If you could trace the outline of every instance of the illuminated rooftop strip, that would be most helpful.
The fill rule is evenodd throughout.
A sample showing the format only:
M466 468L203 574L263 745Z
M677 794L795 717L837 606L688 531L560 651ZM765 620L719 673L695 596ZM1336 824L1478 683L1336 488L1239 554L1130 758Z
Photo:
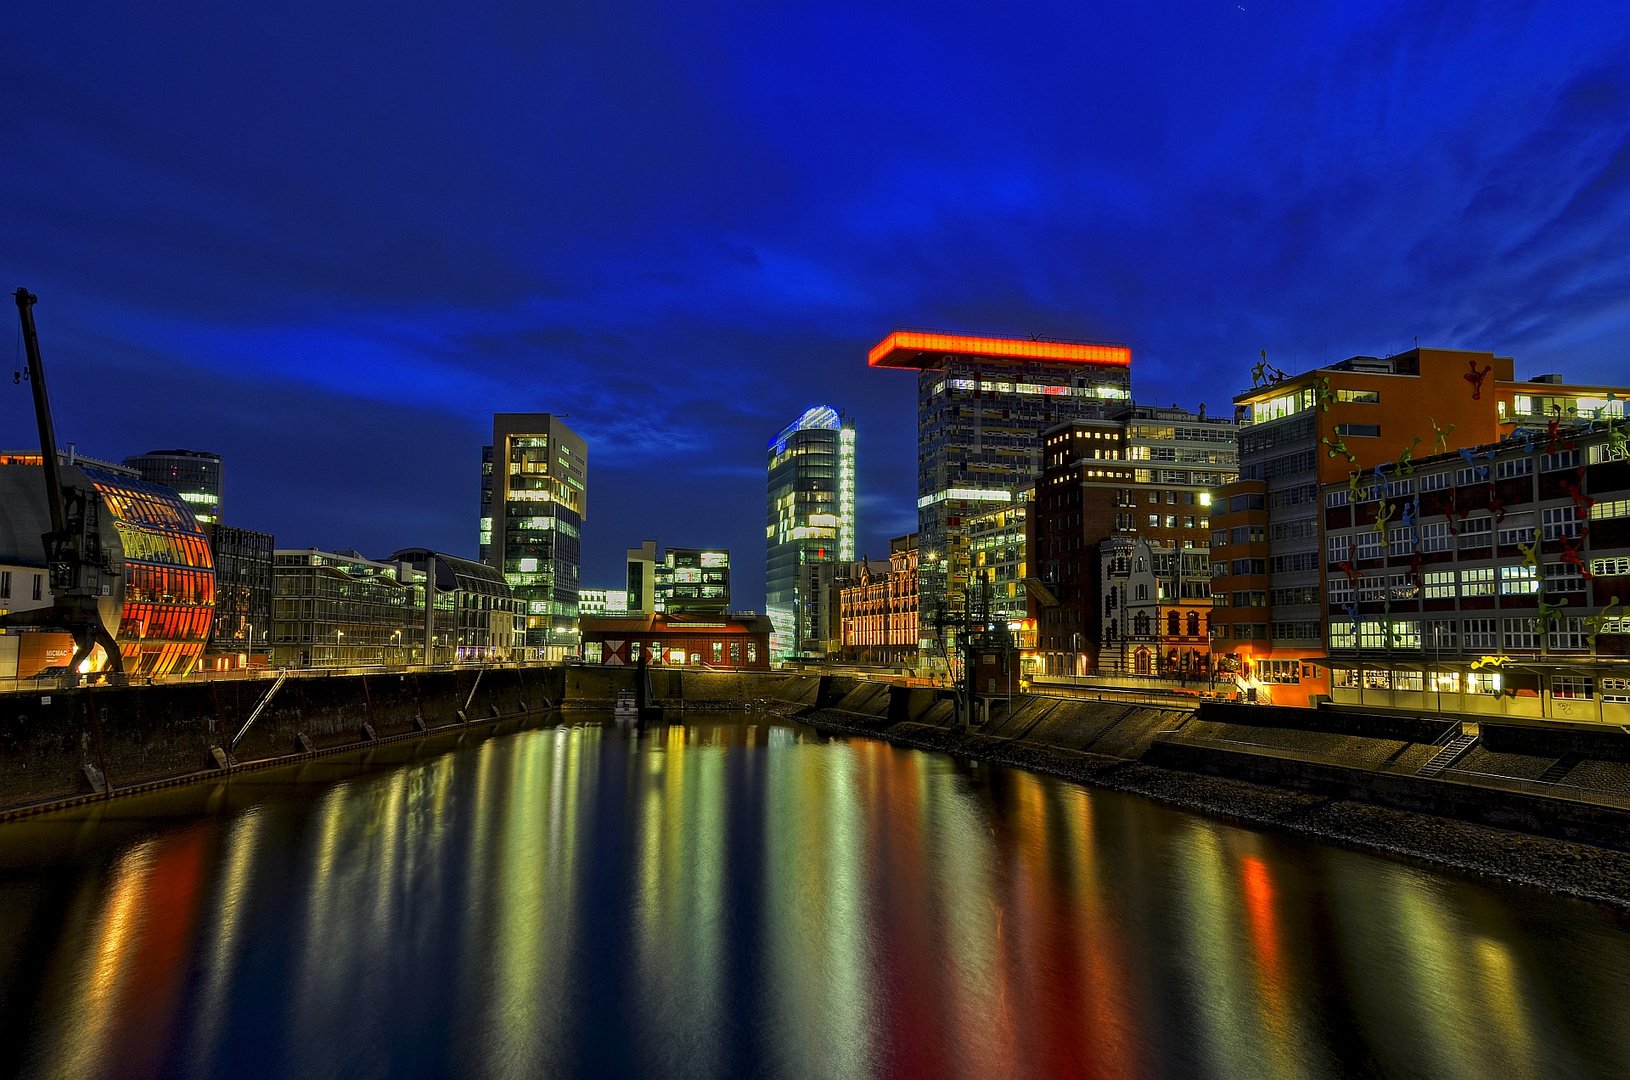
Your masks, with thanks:
M1117 344L1018 339L914 330L896 330L868 351L869 366L900 367L919 367L914 354L926 352L955 354L1021 360L1035 360L1124 365L1131 365L1130 348Z
M920 509L948 499L971 501L1000 502L1011 502L1013 497L1010 491L952 488L919 498L918 505Z
M935 386L936 393L946 386L954 390L971 391L986 390L1004 394L1038 395L1089 398L1094 397L1113 400L1129 399L1131 395L1128 390L1118 387L1074 387L1057 385L964 379L951 379Z

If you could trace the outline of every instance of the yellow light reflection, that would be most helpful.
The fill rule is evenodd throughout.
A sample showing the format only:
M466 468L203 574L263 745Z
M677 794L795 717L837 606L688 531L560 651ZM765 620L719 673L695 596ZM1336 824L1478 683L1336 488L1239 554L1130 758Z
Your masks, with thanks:
M861 814L855 800L856 759L853 747L845 742L809 747L773 728L766 750L765 951L773 1018L768 1035L774 1057L789 1076L860 1076L870 1074L874 1057L876 990L871 981L872 935L865 889L867 852Z
M225 1020L240 936L246 914L247 892L264 816L256 809L240 815L228 834L220 877L217 902L211 919L214 929L204 962L204 983L193 1010L194 1031L191 1049L191 1071L196 1075L207 1075Z
M156 842L147 842L124 853L113 866L110 883L91 881L80 900L101 892L100 909L93 918L88 940L63 942L70 963L61 1000L69 1003L45 1050L39 1055L39 1076L74 1078L102 1074L113 1048L108 1043L119 1022L119 1004L145 913L142 902L153 870Z
M636 967L641 997L640 1049L647 1071L655 1075L717 1075L723 1067L725 1017L724 980L725 863L728 838L725 784L728 744L721 729L698 732L676 727L668 729L665 745L637 744L634 752L646 761L634 774L641 785L632 795L640 807L637 875L640 885L634 912Z

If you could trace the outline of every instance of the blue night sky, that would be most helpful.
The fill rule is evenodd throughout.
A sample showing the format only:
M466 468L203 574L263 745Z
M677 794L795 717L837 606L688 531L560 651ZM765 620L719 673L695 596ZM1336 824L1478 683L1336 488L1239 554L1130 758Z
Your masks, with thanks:
M355 547L374 556L416 543L474 555L479 458L493 411L558 411L590 442L584 584L616 584L624 548L645 539L734 549L738 606L762 605L765 442L808 404L827 402L858 418L863 553L886 554L886 538L915 528L915 382L909 373L867 370L864 351L896 324L1127 341L1139 400L1224 407L1262 348L1285 370L1424 343L1515 355L1519 377L1556 370L1582 380L1630 376L1630 10L1623 5L1237 3L1000 5L635 5L606 1L544 5L12 5L0 50L0 281L32 287L63 440L104 458L178 445L225 455L227 521L276 533L279 546ZM24 389L0 393L0 443L28 447L35 439Z

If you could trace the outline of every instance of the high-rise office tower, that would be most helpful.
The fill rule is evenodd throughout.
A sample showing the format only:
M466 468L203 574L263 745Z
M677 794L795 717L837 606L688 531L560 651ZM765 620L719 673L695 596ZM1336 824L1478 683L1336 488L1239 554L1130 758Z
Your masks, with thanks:
M135 470L144 480L171 488L180 494L201 524L212 524L220 520L222 493L222 461L218 454L183 449L150 451L145 454L128 457L124 460L125 467Z
M1014 502L1020 491L1034 484L1041 471L1042 432L1067 420L1105 418L1130 399L1130 352L1126 345L1050 338L1019 339L900 328L870 349L870 366L918 369L918 470L920 623L926 646L934 635L936 612L960 610L970 569L965 522L993 505Z
M480 561L499 569L522 605L525 623L514 646L520 656L530 659L558 659L576 651L582 521L586 518L587 443L552 414L494 413L492 444L483 449L480 521Z
M854 560L856 529L855 498L855 424L827 405L809 408L771 440L768 449L767 516L767 613L772 623L771 658L779 660L803 651L803 639L813 637L800 587L800 567L812 563Z

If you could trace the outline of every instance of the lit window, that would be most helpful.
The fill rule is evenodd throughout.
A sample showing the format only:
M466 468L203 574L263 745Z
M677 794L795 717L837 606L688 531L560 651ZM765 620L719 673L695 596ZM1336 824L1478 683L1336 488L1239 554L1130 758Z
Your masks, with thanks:
M1536 568L1531 566L1500 566L1500 595L1524 595L1538 592L1538 582Z
M1556 698L1571 699L1590 699L1592 695L1592 681L1589 677L1552 675L1552 696Z

